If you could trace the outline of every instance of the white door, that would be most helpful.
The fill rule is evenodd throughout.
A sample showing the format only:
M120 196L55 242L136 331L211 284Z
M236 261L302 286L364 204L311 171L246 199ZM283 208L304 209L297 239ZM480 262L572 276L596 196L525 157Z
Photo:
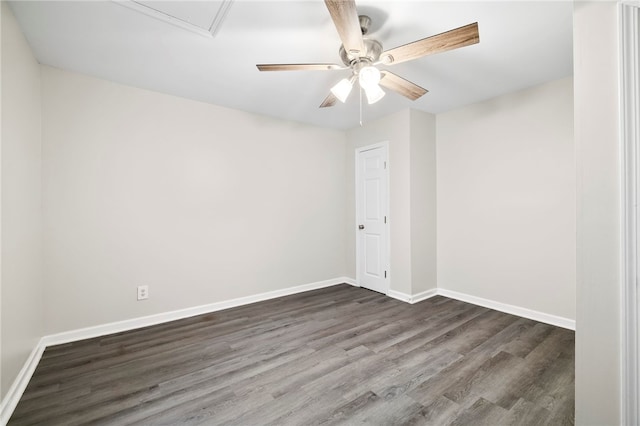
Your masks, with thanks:
M389 288L388 201L388 174L387 143L356 149L356 256L357 280L360 286L386 294Z

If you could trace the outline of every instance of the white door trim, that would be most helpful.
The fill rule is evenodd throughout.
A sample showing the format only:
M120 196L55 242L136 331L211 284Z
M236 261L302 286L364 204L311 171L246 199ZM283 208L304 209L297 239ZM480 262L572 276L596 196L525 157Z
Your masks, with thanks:
M385 228L386 235L385 260L385 266L387 273L384 281L386 289L384 294L389 295L391 276L392 272L390 266L390 240L391 232L390 232L392 220L389 213L390 208L390 197L389 178L390 174L389 147L387 140L379 143L357 148L355 150L355 216L356 222L360 215L360 210L358 201L360 196L360 189L358 184L360 176L359 163L359 154L374 149L383 148L385 152L385 157L387 161L385 177L387 190L386 198L386 207L387 225ZM354 223L354 230L356 241L356 282L358 286L362 286L360 281L362 272L360 266L359 257L362 250L360 240L358 237L357 223Z
M621 209L621 241L622 245L621 268L622 285L621 298L621 340L622 344L621 359L621 424L636 425L640 424L640 330L637 325L640 318L640 295L638 287L638 244L640 236L638 226L639 215L637 203L640 198L640 65L639 44L640 2L622 2L619 7L620 49L620 119L622 204Z

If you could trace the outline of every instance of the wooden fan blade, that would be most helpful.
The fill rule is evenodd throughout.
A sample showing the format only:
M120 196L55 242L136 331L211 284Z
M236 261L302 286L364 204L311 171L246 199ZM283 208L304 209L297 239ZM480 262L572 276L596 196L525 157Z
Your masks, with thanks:
M354 54L356 57L360 53L364 54L365 50L359 19L354 0L324 0L345 49L347 53Z
M395 74L388 71L383 71L381 80L380 80L379 84L404 96L412 100L416 100L428 92L427 90Z
M329 70L344 69L345 67L336 64L324 63L307 63L305 64L259 64L255 66L261 71L284 71L307 70Z
M321 108L330 107L334 106L338 100L336 96L331 92L330 92L328 96L327 96L319 107Z
M380 57L381 61L386 64L395 64L411 60L433 54L447 51L474 44L479 43L479 38L478 25L477 22L462 27L391 49L382 53Z

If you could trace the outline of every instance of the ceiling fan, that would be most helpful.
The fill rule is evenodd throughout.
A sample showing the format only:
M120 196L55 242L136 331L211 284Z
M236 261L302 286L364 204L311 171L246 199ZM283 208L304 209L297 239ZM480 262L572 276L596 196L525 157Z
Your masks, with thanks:
M366 95L369 105L379 101L385 94L380 85L394 91L412 100L416 100L425 94L427 90L387 70L379 71L377 65L392 65L474 44L479 43L478 23L474 23L384 51L380 42L371 38L364 37L368 32L371 20L367 15L358 16L354 0L324 0L342 42L339 52L344 65L328 63L274 64L258 64L257 68L261 71L318 70L336 70L351 69L351 77L343 79L335 85L320 106L321 108L334 106L337 100L345 102L352 89L356 79Z

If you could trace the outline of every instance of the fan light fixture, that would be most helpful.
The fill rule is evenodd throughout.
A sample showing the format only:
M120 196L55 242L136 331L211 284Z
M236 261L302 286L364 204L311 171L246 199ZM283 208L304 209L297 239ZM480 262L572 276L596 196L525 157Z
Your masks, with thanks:
M365 90L371 87L376 86L379 84L381 76L380 71L376 68L372 66L364 66L359 72L359 83L361 87Z
M352 89L355 78L355 74L349 79L345 78L339 81L335 86L331 88L331 92L335 95L337 99L344 103L348 97Z
M345 103L352 90L356 77L358 78L359 85L365 92L367 98L368 104L373 104L379 101L385 96L385 92L380 88L379 83L381 78L381 74L379 70L372 66L365 66L357 74L353 74L349 79L345 78L339 81L336 85L331 88L331 91L335 97L343 103Z
M380 71L375 66L366 66L359 70L359 84L364 89L369 104L373 104L377 102L385 96L385 92L380 88L379 84L381 77Z
M377 102L382 99L385 95L385 92L381 89L379 85L376 84L369 87L364 88L368 103L369 104L373 104Z

